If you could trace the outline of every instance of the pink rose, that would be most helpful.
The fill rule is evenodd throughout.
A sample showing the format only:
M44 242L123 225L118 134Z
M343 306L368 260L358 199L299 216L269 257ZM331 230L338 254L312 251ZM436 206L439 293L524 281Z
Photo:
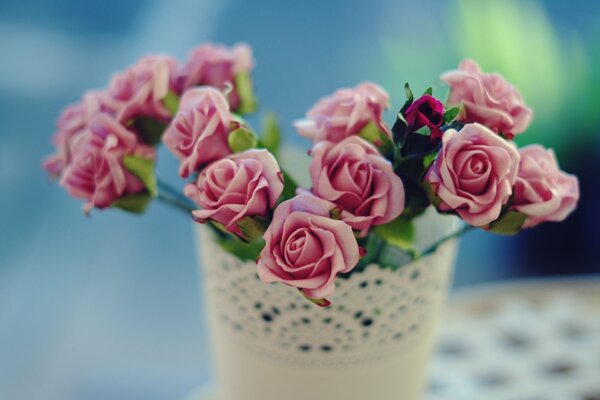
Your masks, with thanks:
M306 119L295 122L295 126L300 135L310 138L314 141L328 140L334 142L338 142L349 136L356 135L370 122L375 123L380 131L391 137L391 133L382 120L382 113L388 106L388 95L383 89L372 83L363 83L354 88L347 88L336 91L332 96L321 99L306 115Z
M338 143L323 141L316 144L312 151L313 159L310 165L310 173L313 186L312 190L317 196L332 202L342 209L341 218L353 228L365 234L372 225L380 225L389 222L399 216L404 209L405 197L403 184L401 178L394 173L392 166L378 151L374 146L357 136L351 136Z
M546 221L562 221L576 208L579 197L579 186L577 177L566 173L560 170L553 151L549 149L545 149L539 145L529 145L520 150L520 160L517 178L514 187L514 199L512 205L514 209L527 215L524 227L532 227Z
M351 227L344 222L330 218L330 206L316 197L309 195L300 195L282 203L275 209L272 223L264 234L265 244L258 261L258 276L264 283L281 282L287 285L301 289L305 295L311 298L323 299L333 294L335 290L335 279L338 274L350 272L360 260L359 249Z
M201 172L195 184L187 184L184 190L185 195L195 201L202 209L193 212L194 217L200 221L211 219L224 225L228 230L241 236L241 232L237 225L238 221L247 216L261 216L268 217L280 196L283 190L283 181L281 172L277 162L273 155L266 150L248 150L213 162Z
M193 86L212 86L222 90L229 84L233 85L233 90L228 94L228 99L232 110L237 110L240 106L241 99L235 86L235 77L238 73L250 71L254 65L251 48L245 44L238 44L231 48L209 44L205 44L193 50L190 55L188 60L178 72L176 80L176 86L179 92L183 92L187 89Z
M155 159L155 152L152 147L139 143L136 135L107 114L98 114L89 124L88 130L83 134L74 152L72 161L64 172L60 182L72 196L87 201L86 210L92 207L103 208L108 207L116 200L127 195L138 193L144 191L145 187L141 181L127 170L123 163L124 156L129 154L136 155L151 159Z
M445 131L442 140L442 147L434 163L428 171L425 178L430 184L434 192L442 201L437 208L441 211L454 211L466 222L475 226L483 226L499 218L502 207L509 200L516 177L519 160L519 155L515 147L483 125L477 124L467 124L458 132L452 129Z
M81 137L82 133L86 131L89 121L100 112L104 99L103 93L99 92L88 92L83 97L81 101L66 107L62 112L57 122L57 130L53 138L53 143L56 149L56 153L45 158L43 162L44 169L54 177L58 177L61 174L71 161L74 148Z
M163 142L181 161L179 172L183 179L200 170L203 165L231 154L231 150L228 144L228 137L230 125L232 118L227 101L221 92L211 87L203 87L188 90L182 97L179 110L163 136Z
M470 60L465 60L460 63L458 70L450 71L441 75L441 79L451 87L449 103L457 105L463 103L464 109L458 119L465 122L478 122L497 132L502 133L511 139L513 135L525 132L533 117L533 112L525 103L519 91L507 82L503 77L496 73L484 74L476 63Z
M173 84L176 65L176 61L170 57L156 56L148 56L141 59L134 65L125 71L114 76L111 81L107 91L109 106L119 122L126 123L131 119L140 116L146 116L167 122L172 116L163 103L163 99L167 96L169 90L174 88Z

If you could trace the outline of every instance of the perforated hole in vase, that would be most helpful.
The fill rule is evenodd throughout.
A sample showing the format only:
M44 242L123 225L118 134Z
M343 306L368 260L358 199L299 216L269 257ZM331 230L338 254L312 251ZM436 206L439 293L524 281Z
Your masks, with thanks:
M255 262L243 262L221 249L210 239L210 235L204 234L202 244L204 260L204 281L208 295L210 311L218 316L216 323L222 324L228 334L236 335L236 340L243 341L246 347L255 349L266 356L322 362L335 361L343 363L363 360L369 357L376 357L400 351L406 344L429 338L433 320L439 316L439 310L445 299L448 277L453 260L455 243L448 243L440 248L438 252L417 262L400 267L396 270L384 269L376 265L370 265L362 272L353 274L346 279L337 279L335 295L331 298L333 306L321 308L309 302L296 290L281 284L264 284L258 280Z

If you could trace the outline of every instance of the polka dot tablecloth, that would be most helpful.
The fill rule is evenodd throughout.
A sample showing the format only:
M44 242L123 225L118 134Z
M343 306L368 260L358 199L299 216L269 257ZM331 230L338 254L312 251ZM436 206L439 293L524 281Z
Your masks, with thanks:
M459 290L452 296L440 338L437 353L432 364L426 399L432 400L600 400L600 277L586 279L514 282L484 287ZM209 389L190 396L187 400L217 400Z
M503 400L600 400L600 279L582 279L567 281L551 281L532 283L514 283L460 292L453 297L432 368L428 391L430 400L466 400L470 399Z

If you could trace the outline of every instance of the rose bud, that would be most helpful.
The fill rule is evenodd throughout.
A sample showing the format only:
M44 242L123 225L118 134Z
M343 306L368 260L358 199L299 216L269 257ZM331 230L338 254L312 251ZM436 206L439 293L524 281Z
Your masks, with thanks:
M338 142L349 136L356 135L370 122L374 123L381 132L391 137L391 133L382 120L382 113L388 106L388 94L380 87L372 83L363 83L354 88L348 88L339 90L329 97L323 98L307 113L306 118L295 122L295 126L300 135L310 138L315 142L323 140Z
M83 97L81 102L70 105L63 110L57 122L57 130L53 138L53 143L56 149L56 153L45 158L43 162L43 166L46 171L54 177L58 177L64 170L72 160L73 148L86 130L89 122L92 118L100 112L101 105L104 101L103 93L99 92L88 92Z
M481 123L496 132L510 138L525 131L533 118L533 112L525 103L520 92L505 80L501 75L495 73L483 74L476 62L469 60L465 60L460 63L458 70L450 71L441 75L441 79L450 86L449 103L455 105L463 104L464 108L458 119L466 123L475 122Z
M528 228L547 221L562 221L576 208L579 197L579 186L578 179L574 176L561 171L556 160L554 152L550 149L545 149L539 145L531 145L520 149L520 160L517 178L514 187L514 197L512 206L515 210L528 215L522 227Z
M126 155L135 155L150 159L155 159L155 151L152 147L139 143L136 135L127 129L112 117L107 114L99 114L89 123L89 127L73 149L72 160L64 172L60 183L72 196L87 201L85 209L109 207L115 201L125 196L142 192L146 190L145 185L124 166L123 160Z
M405 196L403 184L401 178L394 173L391 163L383 157L374 146L357 136L351 136L338 143L324 141L317 143L311 152L314 157L310 165L310 172L314 194L335 204L342 210L340 218L362 234L366 234L371 226L384 224L398 217L404 209Z
M126 124L130 120L140 116L150 117L165 122L171 118L171 113L163 103L170 89L174 89L174 77L176 65L176 61L170 57L154 56L148 56L141 59L134 65L125 71L115 75L112 79L107 92L108 106L119 122Z
M179 172L181 176L185 178L198 171L206 164L231 154L231 150L228 144L228 136L232 119L227 101L222 93L216 89L209 87L190 89L182 96L179 110L167 129L162 139L167 148L181 160Z
M195 183L186 185L184 189L184 194L200 206L201 210L193 211L194 218L200 221L213 220L225 226L227 230L238 235L243 236L237 224L241 219L247 216L259 216L268 217L283 191L283 183L281 171L276 160L272 154L266 150L248 150L216 161L203 169Z
M350 272L358 263L360 256L359 248L351 227L344 222L330 218L330 204L312 195L300 195L281 203L275 210L272 222L264 235L265 245L258 260L258 276L264 283L279 282L299 289L308 297L314 299L323 299L333 294L335 290L335 279L338 274Z
M248 75L254 66L251 48L245 44L238 44L231 48L209 44L205 44L193 50L190 54L188 60L177 73L176 82L177 91L181 93L194 86L212 86L223 91L229 84L233 88L227 97L232 111L242 112L244 108L253 107L249 104L242 104L244 100L253 100L251 99L243 99L235 78L241 74ZM247 112L253 111L248 108Z
M409 107L404 114L404 116L408 124L410 132L414 132L425 126L429 128L431 133L430 139L439 139L442 135L441 127L444 122L444 106L440 101L429 95L424 95L413 102Z
M467 124L458 132L453 129L447 130L442 137L442 147L435 161L427 172L425 179L430 185L436 196L441 200L437 208L443 212L455 212L467 223L476 226L485 226L499 217L502 207L510 198L519 163L519 154L513 145L500 137L482 124Z

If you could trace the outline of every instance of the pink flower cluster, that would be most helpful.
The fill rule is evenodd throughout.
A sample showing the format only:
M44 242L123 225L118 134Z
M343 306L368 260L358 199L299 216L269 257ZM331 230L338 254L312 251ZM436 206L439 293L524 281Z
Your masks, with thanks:
M426 178L441 201L437 208L441 211L454 211L467 223L477 226L483 226L499 218L503 206L509 201L517 174L519 155L515 146L500 137L481 124L467 124L458 132L452 129L445 132L442 141L442 149L433 165L429 170Z
M126 169L122 161L126 155L140 156L153 161L155 157L155 149L140 142L136 135L107 114L98 114L89 123L87 133L80 136L73 148L75 155L63 174L60 182L73 197L83 199L87 201L85 208L87 212L92 207L102 208L109 207L116 199L144 191L145 187L141 180Z
M264 235L265 245L258 260L258 275L263 282L280 282L299 289L309 298L323 299L333 294L335 290L335 279L338 274L350 272L359 261L360 251L350 226L344 222L330 218L331 206L328 202L307 194L301 194L281 204L275 211L273 221Z
M461 63L458 70L445 73L441 78L451 87L450 102L465 107L457 120L466 124L460 130L448 129L443 135L441 149L425 178L438 200L438 209L443 212L454 212L469 224L486 228L499 219L505 210L513 210L525 214L524 229L546 221L561 221L575 209L579 196L578 179L561 171L552 151L538 145L526 147L519 151L514 143L508 140L515 134L522 133L532 120L532 111L525 104L520 93L498 74L484 74L473 61L467 60Z
M514 199L512 203L514 209L527 215L528 217L523 227L532 227L547 221L562 221L576 208L579 197L579 186L577 178L560 170L553 151L546 149L539 145L531 145L521 149L518 173L514 187Z
M322 299L332 294L335 288L334 281L338 274L350 272L358 263L361 252L356 237L365 236L372 226L384 224L398 217L404 209L404 189L402 181L394 172L391 164L374 145L357 135L370 121L390 138L390 132L381 119L381 114L387 103L387 94L374 84L365 83L354 89L344 89L321 101L309 115L310 121L297 125L305 133L311 132L315 142L310 170L313 188L275 206L284 188L280 168L271 154L264 150L250 150L234 154L228 145L230 126L234 121L221 94L214 89L203 88L189 91L183 96L180 109L167 130L163 139L168 148L181 159L180 173L184 178L199 170L199 175L195 182L186 186L185 194L201 207L193 213L197 221L204 222L210 220L241 237L245 236L240 224L244 219L260 217L272 221L264 233L265 244L258 261L260 278L266 282L281 282L300 289L308 298Z
M226 99L220 91L210 87L203 87L187 91L182 97L179 111L166 131L163 137L164 144L181 160L180 175L185 178L200 170L203 165L226 156L232 152L228 144L228 137L230 130L230 125L233 119Z
M278 163L272 154L266 150L249 150L220 159L211 164L200 173L196 182L186 185L184 191L185 195L195 201L202 208L193 212L195 219L199 222L204 222L212 220L221 224L229 231L243 237L243 235L237 223L243 218L257 216L267 217L274 208L283 190L284 184Z
M446 72L440 77L451 89L449 103L457 105L461 103L464 107L459 119L467 123L476 122L483 124L495 132L501 133L510 138L514 135L524 132L528 127L533 117L533 112L525 103L519 91L510 84L500 75L495 73L487 74L483 73L478 65L471 60L465 60L460 63L458 70Z
M307 112L306 119L296 121L295 126L299 134L315 141L327 140L337 142L349 136L358 134L369 122L373 122L383 132L390 135L389 131L382 119L382 113L387 108L389 96L383 89L372 83L363 83L354 88L340 89L330 96L322 99Z
M113 76L105 90L86 93L80 102L67 107L58 119L56 133L52 139L57 152L47 157L42 164L52 177L60 177L60 183L73 196L86 201L85 208L106 208L125 196L143 192L147 189L140 179L126 167L123 160L127 156L135 156L154 161L157 155L141 129L135 123L142 118L161 124L168 124L173 116L173 104L186 89L199 85L210 85L222 89L230 84L229 103L223 97L214 103L218 118L229 115L229 109L239 109L242 100L237 93L236 78L238 74L249 74L253 66L251 50L245 45L236 45L233 49L205 44L192 52L188 61L179 67L173 58L164 56L146 56L126 70ZM212 148L212 154L203 154L182 167L182 175L186 176L199 168L198 164L227 154L225 142L208 138L203 141L209 144L204 150ZM182 104L190 113L207 111L189 95ZM205 136L211 136L210 130L221 131L221 138L229 129L229 121L225 121L225 126L212 127L213 118L206 128ZM186 152L184 146L175 150L179 155ZM193 102L198 111L191 111Z
M249 74L254 64L249 46L241 44L231 48L209 45L196 48L182 66L170 57L148 56L112 78L106 90L86 93L80 102L65 109L58 121L54 142L57 152L44 161L44 166L72 196L86 201L85 209L118 206L138 198L157 194L153 166L157 155L153 146L161 141L179 161L179 176L189 179L177 201L200 223L209 223L229 240L244 240L252 259L257 256L258 277L265 282L279 282L302 291L303 295L319 305L329 305L327 298L334 294L336 277L354 271L372 241L386 246L401 242L392 236L399 226L410 229L410 221L432 204L441 212L455 214L470 225L500 233L512 233L548 221L561 221L575 209L580 195L577 178L560 170L553 151L534 144L519 150L511 138L527 129L533 114L517 90L497 74L484 74L473 61L462 61L458 70L445 73L440 77L451 87L448 106L433 97L431 88L416 100L409 86L405 85L407 100L390 129L382 119L390 97L382 88L370 82L339 90L317 102L294 126L301 135L312 139L309 189L298 188L277 162L273 140L260 140L235 112L251 110ZM376 253L362 263L378 262Z
M357 136L368 123L373 123L383 135L391 137L390 130L382 120L382 112L387 107L388 97L384 90L372 83L364 83L354 88L341 89L331 96L320 100L308 113L306 119L295 124L300 134L307 136L316 142L310 153L313 157L310 167L312 190L308 193L303 192L293 199L281 204L275 211L273 222L265 234L266 245L259 259L259 277L265 282L280 282L300 289L309 298L323 299L333 294L335 288L334 281L337 274L350 272L358 263L361 253L355 236L365 236L372 226L384 224L398 217L404 209L404 189L402 181L394 172L391 164L374 145Z
M238 44L231 48L209 44L205 44L195 49L191 52L187 61L177 72L175 79L175 84L177 91L181 93L190 88L196 86L211 86L221 90L226 89L228 85L231 85L231 90L228 95L228 102L232 110L238 110L242 105L242 100L240 96L239 89L236 84L236 76L250 72L254 66L254 62L251 48L245 44Z

